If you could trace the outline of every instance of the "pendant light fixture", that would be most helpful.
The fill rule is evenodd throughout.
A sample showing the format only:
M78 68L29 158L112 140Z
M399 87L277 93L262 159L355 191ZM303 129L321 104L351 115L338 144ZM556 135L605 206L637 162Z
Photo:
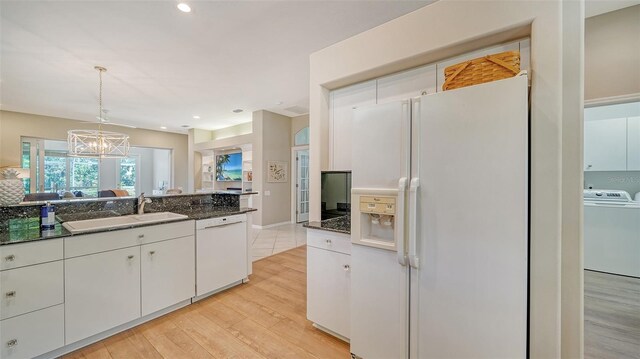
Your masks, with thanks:
M99 72L99 108L98 117L99 121L97 130L68 130L68 156L75 157L104 158L122 158L128 156L129 148L129 136L121 133L105 131L102 130L102 118L103 114L102 103L102 74L108 70L100 66L93 67Z

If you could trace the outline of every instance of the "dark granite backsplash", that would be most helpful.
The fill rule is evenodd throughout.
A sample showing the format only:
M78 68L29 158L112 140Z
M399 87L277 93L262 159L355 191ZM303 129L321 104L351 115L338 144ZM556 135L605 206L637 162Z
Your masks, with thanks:
M152 198L152 202L145 205L145 212L161 212L181 210L189 210L193 207L200 207L204 205L215 207L234 208L238 210L240 206L238 194L229 194L209 193L207 194L197 194L189 195L156 197ZM133 198L114 198L110 200L103 199L94 201L87 200L63 202L64 203L54 203L56 210L56 215L62 218L67 215L95 212L109 212L115 215L126 215L136 213L137 207L137 199ZM16 206L0 207L0 230L6 227L9 219L40 217L41 204L35 205L22 205Z
M173 197L169 196L152 198L152 202L145 205L145 212L163 212L181 209L187 209L194 207L205 205L216 207L235 208L239 208L240 204L239 199L239 195L231 194L219 194L203 194L185 195Z
M115 198L113 200L105 201L88 201L84 200L76 202L71 201L62 203L55 203L56 215L62 215L80 213L104 211L111 211L121 215L133 214L137 200L132 198L121 199ZM35 205L27 205L0 207L0 226L10 219L22 218L39 217L42 204Z

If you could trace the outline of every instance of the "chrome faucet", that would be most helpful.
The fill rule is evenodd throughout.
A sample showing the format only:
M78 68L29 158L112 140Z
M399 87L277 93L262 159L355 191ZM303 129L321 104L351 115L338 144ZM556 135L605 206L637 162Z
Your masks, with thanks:
M145 198L144 196L144 192L142 192L138 198L137 201L137 212L139 215L144 214L144 207L146 203L150 203L152 202L150 198Z

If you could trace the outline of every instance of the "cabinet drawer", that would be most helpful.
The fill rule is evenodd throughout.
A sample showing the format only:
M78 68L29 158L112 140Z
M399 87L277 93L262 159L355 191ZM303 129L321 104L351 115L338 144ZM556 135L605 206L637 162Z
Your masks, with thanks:
M131 229L131 231L137 236L142 235L141 244L145 244L177 238L195 235L195 221L191 220L183 221L163 224L143 227Z
M53 307L48 308L2 321L0 323L0 358L7 359L17 359L32 358L59 348L64 346L64 305L58 305Z
M334 251L346 254L351 254L351 241L349 235L320 230L315 230L307 229L307 246Z
M157 225L145 226L134 228L98 233L74 236L65 239L64 245L65 253L65 258L69 258L124 248L176 238L187 236L194 235L195 229L194 221L182 221L178 222Z
M25 266L63 259L63 238L58 239L53 239L37 241L29 243L23 243L0 246L0 270L4 270L17 268Z
M63 260L53 262L4 271L0 275L0 319L5 319L41 309L62 303L64 298L63 289L64 282L63 277Z

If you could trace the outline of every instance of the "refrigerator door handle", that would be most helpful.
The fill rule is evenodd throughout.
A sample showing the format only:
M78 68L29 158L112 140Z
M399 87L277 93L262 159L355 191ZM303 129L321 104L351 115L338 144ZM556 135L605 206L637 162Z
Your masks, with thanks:
M409 230L408 257L410 266L416 269L420 268L419 267L419 259L417 255L417 206L419 182L419 178L411 178L409 193Z
M396 207L397 209L395 222L395 232L397 247L397 257L398 263L403 266L407 266L407 258L405 246L405 221L404 217L405 211L405 197L408 179L406 177L402 177L399 181L398 186L398 191Z

